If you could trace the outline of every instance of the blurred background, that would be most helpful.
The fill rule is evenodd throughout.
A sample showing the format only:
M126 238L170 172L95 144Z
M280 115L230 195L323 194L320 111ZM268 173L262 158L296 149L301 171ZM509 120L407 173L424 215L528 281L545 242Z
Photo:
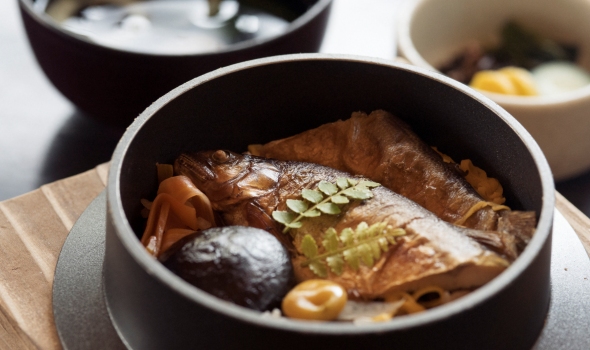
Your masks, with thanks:
M39 67L26 38L16 0L0 1L0 201L31 191L46 183L83 172L109 160L124 128L106 124L85 116L54 88ZM320 51L326 53L342 53L392 59L396 58L395 19L402 0L334 0L327 31ZM557 190L587 215L590 215L590 172L577 177L557 183Z

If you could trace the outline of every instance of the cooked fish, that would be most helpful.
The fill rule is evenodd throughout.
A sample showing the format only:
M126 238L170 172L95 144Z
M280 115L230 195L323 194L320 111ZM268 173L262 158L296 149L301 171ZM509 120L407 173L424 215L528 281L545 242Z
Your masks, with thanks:
M225 225L246 225L264 229L275 235L290 251L297 278L301 281L318 277L306 264L307 257L303 242L306 236L311 236L318 247L322 247L325 232L330 228L335 228L336 232L355 227L364 222L369 226L379 223L385 223L390 227L406 230L405 234L398 237L371 266L361 264L358 270L348 265L339 273L329 270L326 277L344 286L352 297L363 299L372 299L399 291L412 291L425 286L436 285L449 290L474 288L482 285L503 271L510 264L506 258L484 247L467 236L460 227L444 222L418 204L382 186L372 189L372 198L361 200L353 200L342 206L340 214L304 218L300 228L291 228L288 233L284 233L285 227L273 219L273 211L287 211L287 200L301 198L303 189L315 189L322 180L334 183L340 178L365 179L341 171L311 163L275 160L218 150L181 155L175 162L174 169L177 174L188 176L209 198L214 209Z
M252 154L269 158L315 163L351 173L361 175L378 182L397 193L409 198L430 211L445 221L452 223L459 221L473 206L484 200L452 165L444 162L440 155L418 137L406 123L389 113L378 109L369 115L361 112L353 113L350 119L327 124L291 137L250 148ZM482 230L496 230L499 214L489 207L483 207L461 224L467 227Z

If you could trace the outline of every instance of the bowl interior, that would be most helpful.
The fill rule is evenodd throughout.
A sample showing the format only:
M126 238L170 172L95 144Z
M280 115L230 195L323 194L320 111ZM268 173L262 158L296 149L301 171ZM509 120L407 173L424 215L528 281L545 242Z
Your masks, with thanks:
M448 62L469 42L475 40L490 46L498 43L501 28L508 20L513 20L540 36L552 39L562 43L573 44L579 47L579 58L577 64L590 71L590 21L586 20L590 17L590 2L581 0L566 0L557 2L550 0L532 0L512 1L508 0L488 1L466 0L425 0L420 2L407 13L409 24L409 43L413 44L416 52L429 65L436 68Z
M542 153L530 136L511 116L490 101L449 78L407 65L358 57L315 55L292 55L264 59L237 65L213 72L180 86L149 107L130 128L115 153L109 181L111 207L116 223L119 216L124 224L119 226L127 248L142 263L155 265L135 237L142 235L143 225L140 214L142 198L153 198L157 185L155 163L171 163L181 152L211 149L228 149L242 153L250 143L262 143L292 135L326 123L348 118L353 111L387 110L407 121L425 141L456 159L470 159L500 181L504 187L508 204L515 209L535 210L539 216L539 233L523 254L525 262L513 265L496 280L505 279L494 286L487 285L460 300L414 318L427 323L434 314L439 320L469 308L494 294L515 278L535 256L549 235L553 207L551 174ZM366 330L326 324L319 325L303 323L297 329L307 332L330 330L341 333L344 328L357 332ZM384 330L409 325L403 320L395 320L385 325L374 326ZM149 265L149 270L155 273L165 269ZM273 322L258 321L248 316L248 320L274 326Z
M296 134L329 122L348 118L353 111L387 110L407 121L426 142L457 159L469 159L499 179L505 188L509 205L539 212L542 205L540 174L527 146L497 112L453 87L405 69L393 69L383 65L333 60L295 61L256 67L222 76L191 89L163 106L145 123L134 137L124 161L121 188L126 215L132 223L139 217L139 199L152 197L157 186L154 169L154 163L171 163L183 151L222 149L244 152L249 144L262 143Z
M266 13L288 22L287 27L277 34L247 39L216 47L205 39L201 40L205 47L211 46L209 50L201 49L189 50L179 47L177 52L172 51L166 52L159 52L148 49L128 48L108 37L117 34L113 31L104 33L102 37L97 35L98 40L92 39L93 33L85 36L85 29L70 30L62 25L62 22L89 6L99 6L104 5L104 1L96 0L85 1L81 0L68 1L60 0L21 0L36 18L64 34L76 39L113 50L145 55L164 56L183 56L192 55L203 56L215 54L222 52L229 52L256 45L286 34L305 23L318 12L318 7L324 7L331 0L239 0L240 5L250 8L246 11L261 9ZM161 22L156 22L157 26L161 26L164 16L178 16L178 10L173 6L180 6L179 2L167 8L161 3L155 5L160 7L159 11L164 11L160 18L155 19ZM116 6L126 6L133 5L134 1L126 0L117 0L109 2ZM189 22L194 20L189 12L185 18L173 18L178 22L184 21ZM170 35L182 38L186 33L172 31ZM201 3L194 4L200 9L206 7L206 0L202 0ZM230 30L226 28L213 34L214 37L221 35ZM144 7L132 11L139 13L147 11ZM315 6L314 13L307 13ZM169 28L173 29L178 27L181 23ZM145 15L149 18L154 13L149 13ZM119 36L132 35L129 33L124 33ZM97 32L105 31L104 27ZM138 40L145 40L138 36ZM197 36L192 40L199 40ZM115 44L108 44L109 40ZM215 24L209 24L214 28ZM186 43L192 45L192 41Z

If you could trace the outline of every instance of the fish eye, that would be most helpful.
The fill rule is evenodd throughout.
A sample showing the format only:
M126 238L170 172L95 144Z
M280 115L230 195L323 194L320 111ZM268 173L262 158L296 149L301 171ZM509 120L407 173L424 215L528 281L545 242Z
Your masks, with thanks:
M212 160L219 164L224 163L230 160L230 156L229 153L223 150L216 150L211 156Z

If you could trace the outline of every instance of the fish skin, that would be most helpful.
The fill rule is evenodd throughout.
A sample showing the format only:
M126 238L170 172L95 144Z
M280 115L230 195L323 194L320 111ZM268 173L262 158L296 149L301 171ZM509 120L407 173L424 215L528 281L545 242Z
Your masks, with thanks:
M377 110L368 115L362 112L355 112L348 120L325 124L314 129L283 139L270 142L264 145L255 145L252 149L254 155L281 160L288 160L315 163L351 173L362 175L416 202L443 220L452 223L456 222L474 205L484 200L473 188L452 166L443 162L440 156L417 136L404 121L383 110ZM499 214L488 207L480 210L465 222L464 226L480 230L496 231Z
M449 290L479 287L503 271L510 264L506 259L485 248L461 232L462 228L446 223L414 202L382 186L373 189L373 198L363 201L353 201L342 208L342 213L338 215L322 215L316 218L304 219L301 229L292 229L294 236L282 233L283 226L271 218L272 212L276 210L286 210L286 199L299 199L302 189L314 189L321 180L334 182L340 177L362 179L364 178L315 164L289 161L281 161L223 151L207 151L178 156L174 166L175 173L187 176L208 196L215 211L220 214L225 225L242 225L263 228L275 235L290 251L296 276L301 281L318 277L308 268L300 265L305 258L300 250L301 239L306 234L311 234L321 248L321 235L330 227L334 227L338 232L347 227L355 228L361 221L370 224L386 221L394 227L404 228L406 233L378 259L372 268L362 265L356 272L347 266L340 277L330 272L327 278L340 284L348 290L351 297L357 299L374 299L395 291L410 291L434 284Z

